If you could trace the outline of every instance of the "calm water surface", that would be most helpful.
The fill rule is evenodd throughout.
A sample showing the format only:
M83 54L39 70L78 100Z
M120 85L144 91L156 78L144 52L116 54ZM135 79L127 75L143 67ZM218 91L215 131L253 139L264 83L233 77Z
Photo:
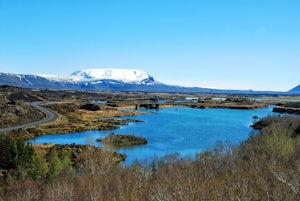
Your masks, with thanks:
M96 142L96 138L104 137L112 132L119 134L132 134L144 137L148 140L148 144L134 147L115 149L116 151L127 154L126 164L130 164L136 159L141 160L151 160L154 156L159 157L176 152L184 156L189 156L193 157L197 153L214 146L217 141L229 142L235 146L246 139L252 130L250 126L253 122L253 116L264 117L272 113L272 107L267 108L251 110L216 109L212 108L204 109L198 109L183 107L177 107L165 108L157 111L147 110L151 114L128 117L145 121L142 123L131 123L123 126L119 129L111 131L89 131L66 134L44 135L33 139L31 143L46 143L67 144L71 143L82 144L93 144L97 146L104 146L100 143Z

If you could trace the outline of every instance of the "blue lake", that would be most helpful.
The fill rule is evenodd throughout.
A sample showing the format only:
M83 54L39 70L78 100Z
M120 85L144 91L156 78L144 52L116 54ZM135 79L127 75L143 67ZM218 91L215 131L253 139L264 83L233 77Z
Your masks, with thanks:
M272 106L267 108L251 110L223 109L217 108L197 109L185 107L174 107L161 109L157 111L153 110L143 110L151 113L127 118L143 120L145 122L131 123L123 126L119 129L110 131L97 131L91 130L83 132L64 134L44 135L36 138L31 141L33 143L46 143L67 144L71 143L82 144L93 144L97 146L104 146L100 143L96 142L96 138L104 137L112 132L118 134L132 134L144 137L148 140L148 144L127 148L113 149L119 152L127 154L126 164L130 164L136 159L141 161L146 160L151 160L154 156L159 157L173 153L178 153L182 156L189 156L193 157L197 153L214 146L217 141L228 142L233 145L237 145L248 138L249 134L253 130L250 126L253 122L253 116L257 116L261 118L271 114L277 114L272 112Z

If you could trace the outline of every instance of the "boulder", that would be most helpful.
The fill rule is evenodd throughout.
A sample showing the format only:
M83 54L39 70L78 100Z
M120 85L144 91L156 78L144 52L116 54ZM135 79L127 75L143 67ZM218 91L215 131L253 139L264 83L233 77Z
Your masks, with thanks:
M82 109L83 109L91 111L96 111L100 110L100 107L97 105L88 103L88 104L83 105L79 108Z

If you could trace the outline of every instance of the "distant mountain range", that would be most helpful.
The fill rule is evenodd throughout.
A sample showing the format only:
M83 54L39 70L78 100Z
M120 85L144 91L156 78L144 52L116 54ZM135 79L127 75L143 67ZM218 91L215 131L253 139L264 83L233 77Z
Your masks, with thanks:
M132 69L82 69L84 70L77 71L68 76L46 75L32 75L20 74L0 73L0 85L8 85L27 88L44 89L54 89L77 90L101 90L124 91L162 92L192 93L221 93L244 94L300 94L300 85L287 92L258 91L248 90L225 90L194 87L185 87L169 85L164 84L157 81L151 76L142 70Z

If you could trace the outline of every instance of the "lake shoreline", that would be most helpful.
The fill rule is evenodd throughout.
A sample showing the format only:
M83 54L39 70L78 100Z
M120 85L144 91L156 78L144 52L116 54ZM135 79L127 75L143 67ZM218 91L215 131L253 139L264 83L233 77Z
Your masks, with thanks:
M58 102L44 106L58 114L58 120L35 127L32 127L13 131L14 134L25 133L25 136L28 140L38 136L46 134L65 133L80 132L88 130L111 130L118 129L121 125L125 125L129 123L129 121L117 119L118 118L126 116L137 116L144 113L137 109L136 99L132 99L128 100L115 100L112 107L112 102L104 104L99 104L93 103L91 107L97 107L97 110L82 108L87 103L77 102ZM229 98L224 100L202 99L196 101L190 101L180 102L172 101L158 104L152 100L144 100L145 104L139 104L139 109L145 108L140 106L146 106L156 104L161 109L172 107L180 106L192 108L199 108L203 109L208 108L223 108L234 109L251 110L259 108L264 108L268 107L268 104L264 102L253 101L245 98Z
M101 147L106 148L105 144L98 144L95 139L103 138L112 132L116 134L131 134L142 137L147 139L148 145L141 145L133 147L112 148L117 152L127 155L129 158L127 163L131 163L137 155L145 153L151 158L155 155L156 151L159 157L169 153L182 152L183 156L192 155L213 146L217 140L227 141L227 137L233 136L231 143L235 145L247 139L252 129L250 126L254 120L253 118L256 114L261 118L272 113L272 107L263 109L247 110L241 110L225 108L208 108L204 109L181 106L175 106L162 109L155 112L151 113L152 110L145 110L139 115L129 117L133 119L139 119L136 123L134 121L128 125L122 125L119 129L103 131L91 130L80 132L65 134L53 134L40 136L32 140L33 144L40 143L68 144L73 143L85 144L89 141L89 144L94 144ZM141 119L145 123L139 123ZM130 118L125 116L125 119ZM87 138L92 139L87 141ZM193 144L189 145L190 141ZM201 125L200 128L197 124ZM57 141L52 141L52 139Z

